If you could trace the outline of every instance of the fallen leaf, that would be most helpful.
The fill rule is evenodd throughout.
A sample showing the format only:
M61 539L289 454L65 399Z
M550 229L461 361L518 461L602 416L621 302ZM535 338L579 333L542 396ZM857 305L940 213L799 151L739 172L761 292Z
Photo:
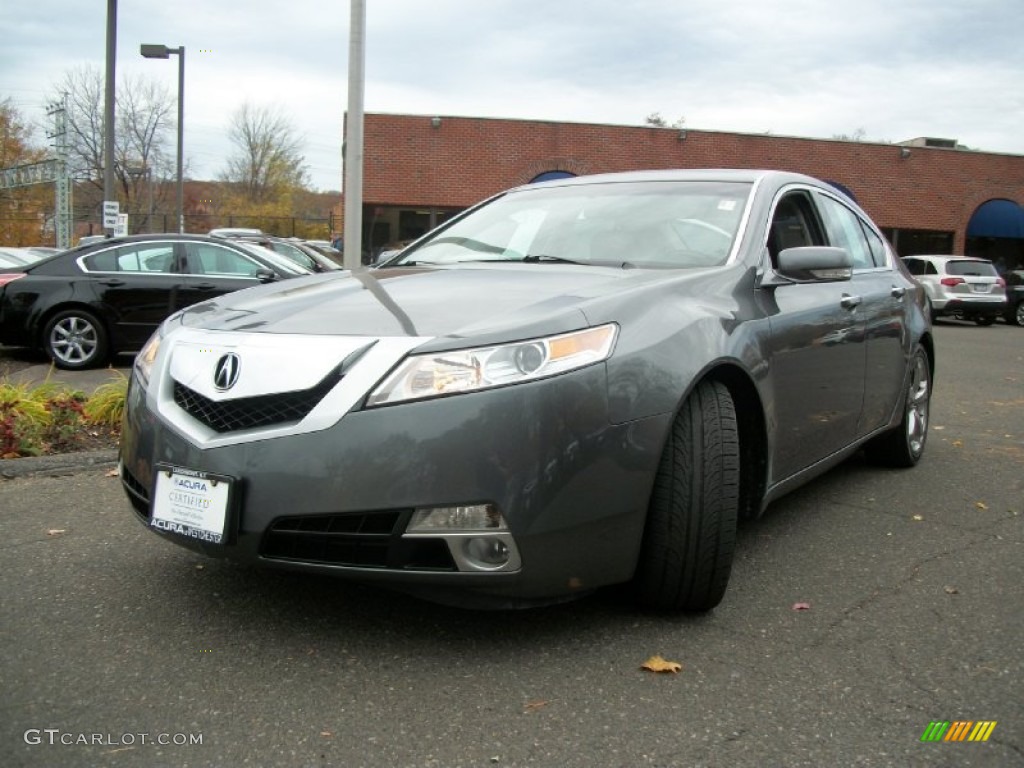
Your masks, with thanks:
M931 429L936 430L943 430L946 428L943 426L932 426Z
M960 593L959 592L956 586L949 586L948 585L944 587L944 592L951 595Z
M808 602L798 602L793 604L792 610L797 611L806 611L810 610L811 606Z
M988 506L983 502L979 501L975 503L975 507L981 510L988 510Z
M921 521L924 519L922 515L913 515L912 519L915 521Z
M328 730L324 730L320 732L320 736L325 738L329 738L333 737L333 733Z
M194 566L196 570L203 570L205 567L206 566L202 564L198 564Z
M119 476L119 472L117 468L114 468L105 473L105 477L115 477Z
M955 447L962 447L963 444L961 440L957 439L957 440L952 441L952 446Z
M683 668L681 663L666 660L659 655L654 655L641 665L641 669L658 673L677 673Z
M528 701L524 706L524 712L530 712L538 710L548 705L551 702L547 700Z
M66 531L66 529L50 529L46 532L48 536L58 536L64 534Z

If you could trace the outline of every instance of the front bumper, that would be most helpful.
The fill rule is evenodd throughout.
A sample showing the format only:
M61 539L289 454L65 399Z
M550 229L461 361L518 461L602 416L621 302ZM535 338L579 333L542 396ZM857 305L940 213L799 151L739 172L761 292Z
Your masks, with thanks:
M155 465L162 463L235 478L235 506L225 544L217 545L156 531L177 543L212 556L379 582L451 601L478 605L483 597L497 604L552 600L630 579L635 569L651 488L670 414L621 425L609 424L605 366L596 365L553 378L487 391L366 410L353 410L328 428L225 445L201 448L157 412L157 404L134 377L129 392L121 446L122 482L140 520L149 524ZM504 517L520 560L513 572L467 572L451 556L450 541L403 535L415 508L477 503L495 504Z

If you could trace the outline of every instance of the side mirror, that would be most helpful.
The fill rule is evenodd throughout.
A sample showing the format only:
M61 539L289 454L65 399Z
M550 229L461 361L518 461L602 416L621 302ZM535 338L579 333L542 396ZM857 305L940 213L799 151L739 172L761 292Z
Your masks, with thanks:
M262 268L256 271L255 276L259 282L264 283L273 282L277 280L278 278L277 274L271 270L266 268Z
M849 280L852 276L852 259L849 253L843 248L821 246L807 246L784 249L778 254L776 270L777 274L792 282L835 282Z

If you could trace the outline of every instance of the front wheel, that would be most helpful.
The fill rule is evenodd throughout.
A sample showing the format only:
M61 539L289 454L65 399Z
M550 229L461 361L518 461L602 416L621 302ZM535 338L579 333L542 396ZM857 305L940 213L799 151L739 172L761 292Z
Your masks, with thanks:
M927 353L919 345L915 350L911 364L910 382L903 409L903 417L899 426L875 438L865 446L867 458L874 463L885 466L905 468L916 465L923 453L927 437L931 393L932 389L931 370Z
M1017 303L1015 307L1007 314L1007 318L1010 323L1024 328L1024 301L1022 301Z
M69 370L76 370L99 366L107 360L107 339L106 332L101 322L90 312L78 309L60 311L47 322L43 335L44 349L56 367Z
M706 611L716 606L722 599L729 579L736 538L740 480L740 454L737 421L733 400L727 388L722 383L707 381L700 384L683 405L673 424L665 445L654 483L634 586L638 601L647 607L662 610Z

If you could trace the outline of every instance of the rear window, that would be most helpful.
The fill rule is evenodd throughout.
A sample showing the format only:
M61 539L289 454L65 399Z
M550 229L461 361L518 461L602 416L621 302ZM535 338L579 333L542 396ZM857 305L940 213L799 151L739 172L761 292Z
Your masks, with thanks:
M970 260L958 260L946 262L946 270L947 274L959 276L998 276L997 272L991 262Z

